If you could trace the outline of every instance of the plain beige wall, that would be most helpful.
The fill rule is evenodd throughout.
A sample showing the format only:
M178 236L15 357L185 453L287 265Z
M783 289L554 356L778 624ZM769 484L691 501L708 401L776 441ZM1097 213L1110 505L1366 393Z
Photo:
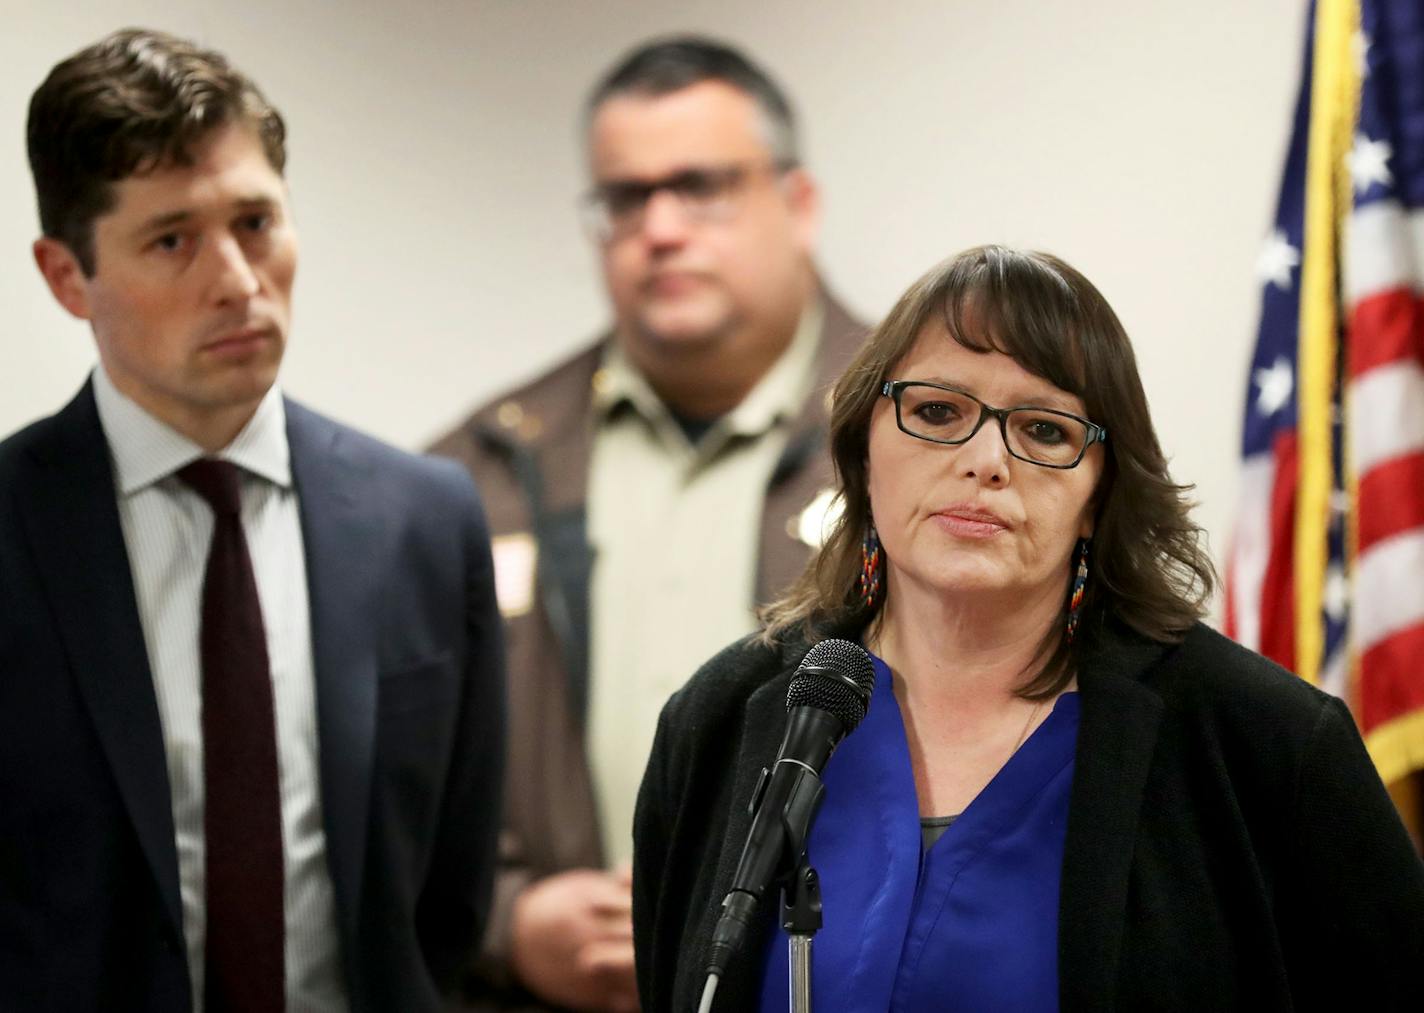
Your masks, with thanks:
M1298 72L1305 0L1043 2L1039 0L844 0L834 3L727 0L673 4L575 0L139 2L49 4L0 2L0 177L0 303L6 310L0 369L0 434L59 407L77 388L95 358L87 331L53 304L29 257L37 226L22 137L28 96L54 62L111 29L130 24L165 28L226 51L286 114L290 130L289 174L302 242L294 339L282 382L292 395L400 445L416 449L475 404L574 349L606 319L593 256L576 225L575 198L584 185L576 115L589 84L620 52L652 33L696 28L742 44L784 82L802 118L805 159L824 184L826 212L821 261L829 283L866 317L878 318L916 275L947 254L988 240L1043 248L1064 256L1100 285L1133 336L1157 427L1179 481L1194 482L1218 561L1231 525L1245 375L1257 312L1256 252L1271 220Z

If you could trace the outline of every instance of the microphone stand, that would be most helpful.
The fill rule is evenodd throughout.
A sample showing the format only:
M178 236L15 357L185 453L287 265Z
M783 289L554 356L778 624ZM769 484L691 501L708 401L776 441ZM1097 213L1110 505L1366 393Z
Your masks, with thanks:
M782 757L775 766L790 765L794 779L781 813L782 845L776 873L770 877L771 883L781 883L783 903L783 925L790 935L789 949L790 1013L811 1013L811 938L822 925L822 907L818 875L810 865L806 851L810 826L824 797L825 787L814 769L797 759ZM751 893L734 889L723 902L724 914L714 935L713 952L722 949L721 959L714 957L705 982L697 1013L710 1013L727 955L736 950L760 898ZM761 804L774 771L764 768L749 808L754 814ZM724 922L730 928L723 938Z
M806 855L809 830L826 791L817 771L829 760L840 740L861 722L869 705L875 681L874 665L862 647L833 637L811 647L787 689L787 729L773 769L763 771L748 807L752 820L737 868L716 920L707 953L706 976L698 1013L710 1013L718 983L756 925L758 908L771 886L779 884L783 892L783 918L790 937L791 1008L796 1013L810 1013L811 941L823 921L818 878Z
M790 1013L811 1013L812 944L814 933L822 927L822 905L818 874L810 864L807 852L809 829L824 796L824 785L814 770L793 760L782 760L801 767L782 817L789 852L793 862L791 874L782 880L782 923L789 935L788 957Z
M818 876L803 854L793 878L783 886L782 923L789 934L789 1013L811 1013L811 976L813 935L822 925L822 907Z

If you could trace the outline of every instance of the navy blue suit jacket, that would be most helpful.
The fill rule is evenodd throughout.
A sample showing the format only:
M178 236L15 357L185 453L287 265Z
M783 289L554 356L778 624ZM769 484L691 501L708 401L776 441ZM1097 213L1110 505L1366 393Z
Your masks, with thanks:
M487 530L476 492L458 466L401 453L288 401L288 434L307 562L320 749L320 794L346 981L354 1011L437 1009L485 922L497 830L503 749L503 662ZM119 517L110 459L88 384L65 409L0 443L0 1010L190 1010L191 999L182 930L178 867L160 720Z

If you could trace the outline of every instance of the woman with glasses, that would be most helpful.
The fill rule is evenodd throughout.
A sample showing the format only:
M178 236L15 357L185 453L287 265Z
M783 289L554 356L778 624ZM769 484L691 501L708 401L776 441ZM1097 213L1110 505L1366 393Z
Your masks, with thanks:
M665 708L635 820L635 937L644 1010L696 1010L714 924L747 833L754 775L777 757L788 683L810 646L829 636L858 641L870 654L876 677L867 715L824 767L825 798L809 836L808 858L819 874L825 925L815 937L812 985L819 1010L999 1010L1404 1008L1420 995L1412 960L1424 951L1424 871L1342 704L1200 624L1215 577L1182 487L1170 480L1126 333L1101 294L1077 270L1051 256L983 246L948 260L918 280L874 333L835 389L831 438L844 512L797 586L765 613L765 631L714 657ZM787 1009L787 941L774 896L716 992L717 1010Z

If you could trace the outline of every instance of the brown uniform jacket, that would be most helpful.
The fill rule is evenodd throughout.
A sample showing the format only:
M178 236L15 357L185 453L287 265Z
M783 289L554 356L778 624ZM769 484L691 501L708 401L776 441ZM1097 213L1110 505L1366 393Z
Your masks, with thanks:
M585 504L593 434L592 387L608 336L529 384L485 406L430 448L465 464L480 485L494 537L530 534L538 545L533 608L506 621L509 699L504 815L494 899L484 947L466 988L468 1010L536 1010L545 1008L513 983L507 965L511 907L516 894L532 881L569 869L603 866L602 845L584 739L588 685L591 552L587 542ZM811 551L795 532L795 522L814 497L833 483L827 444L827 394L861 343L866 329L832 298L823 295L824 315L816 381L771 478L763 514L757 588L758 602L766 602L800 573Z

